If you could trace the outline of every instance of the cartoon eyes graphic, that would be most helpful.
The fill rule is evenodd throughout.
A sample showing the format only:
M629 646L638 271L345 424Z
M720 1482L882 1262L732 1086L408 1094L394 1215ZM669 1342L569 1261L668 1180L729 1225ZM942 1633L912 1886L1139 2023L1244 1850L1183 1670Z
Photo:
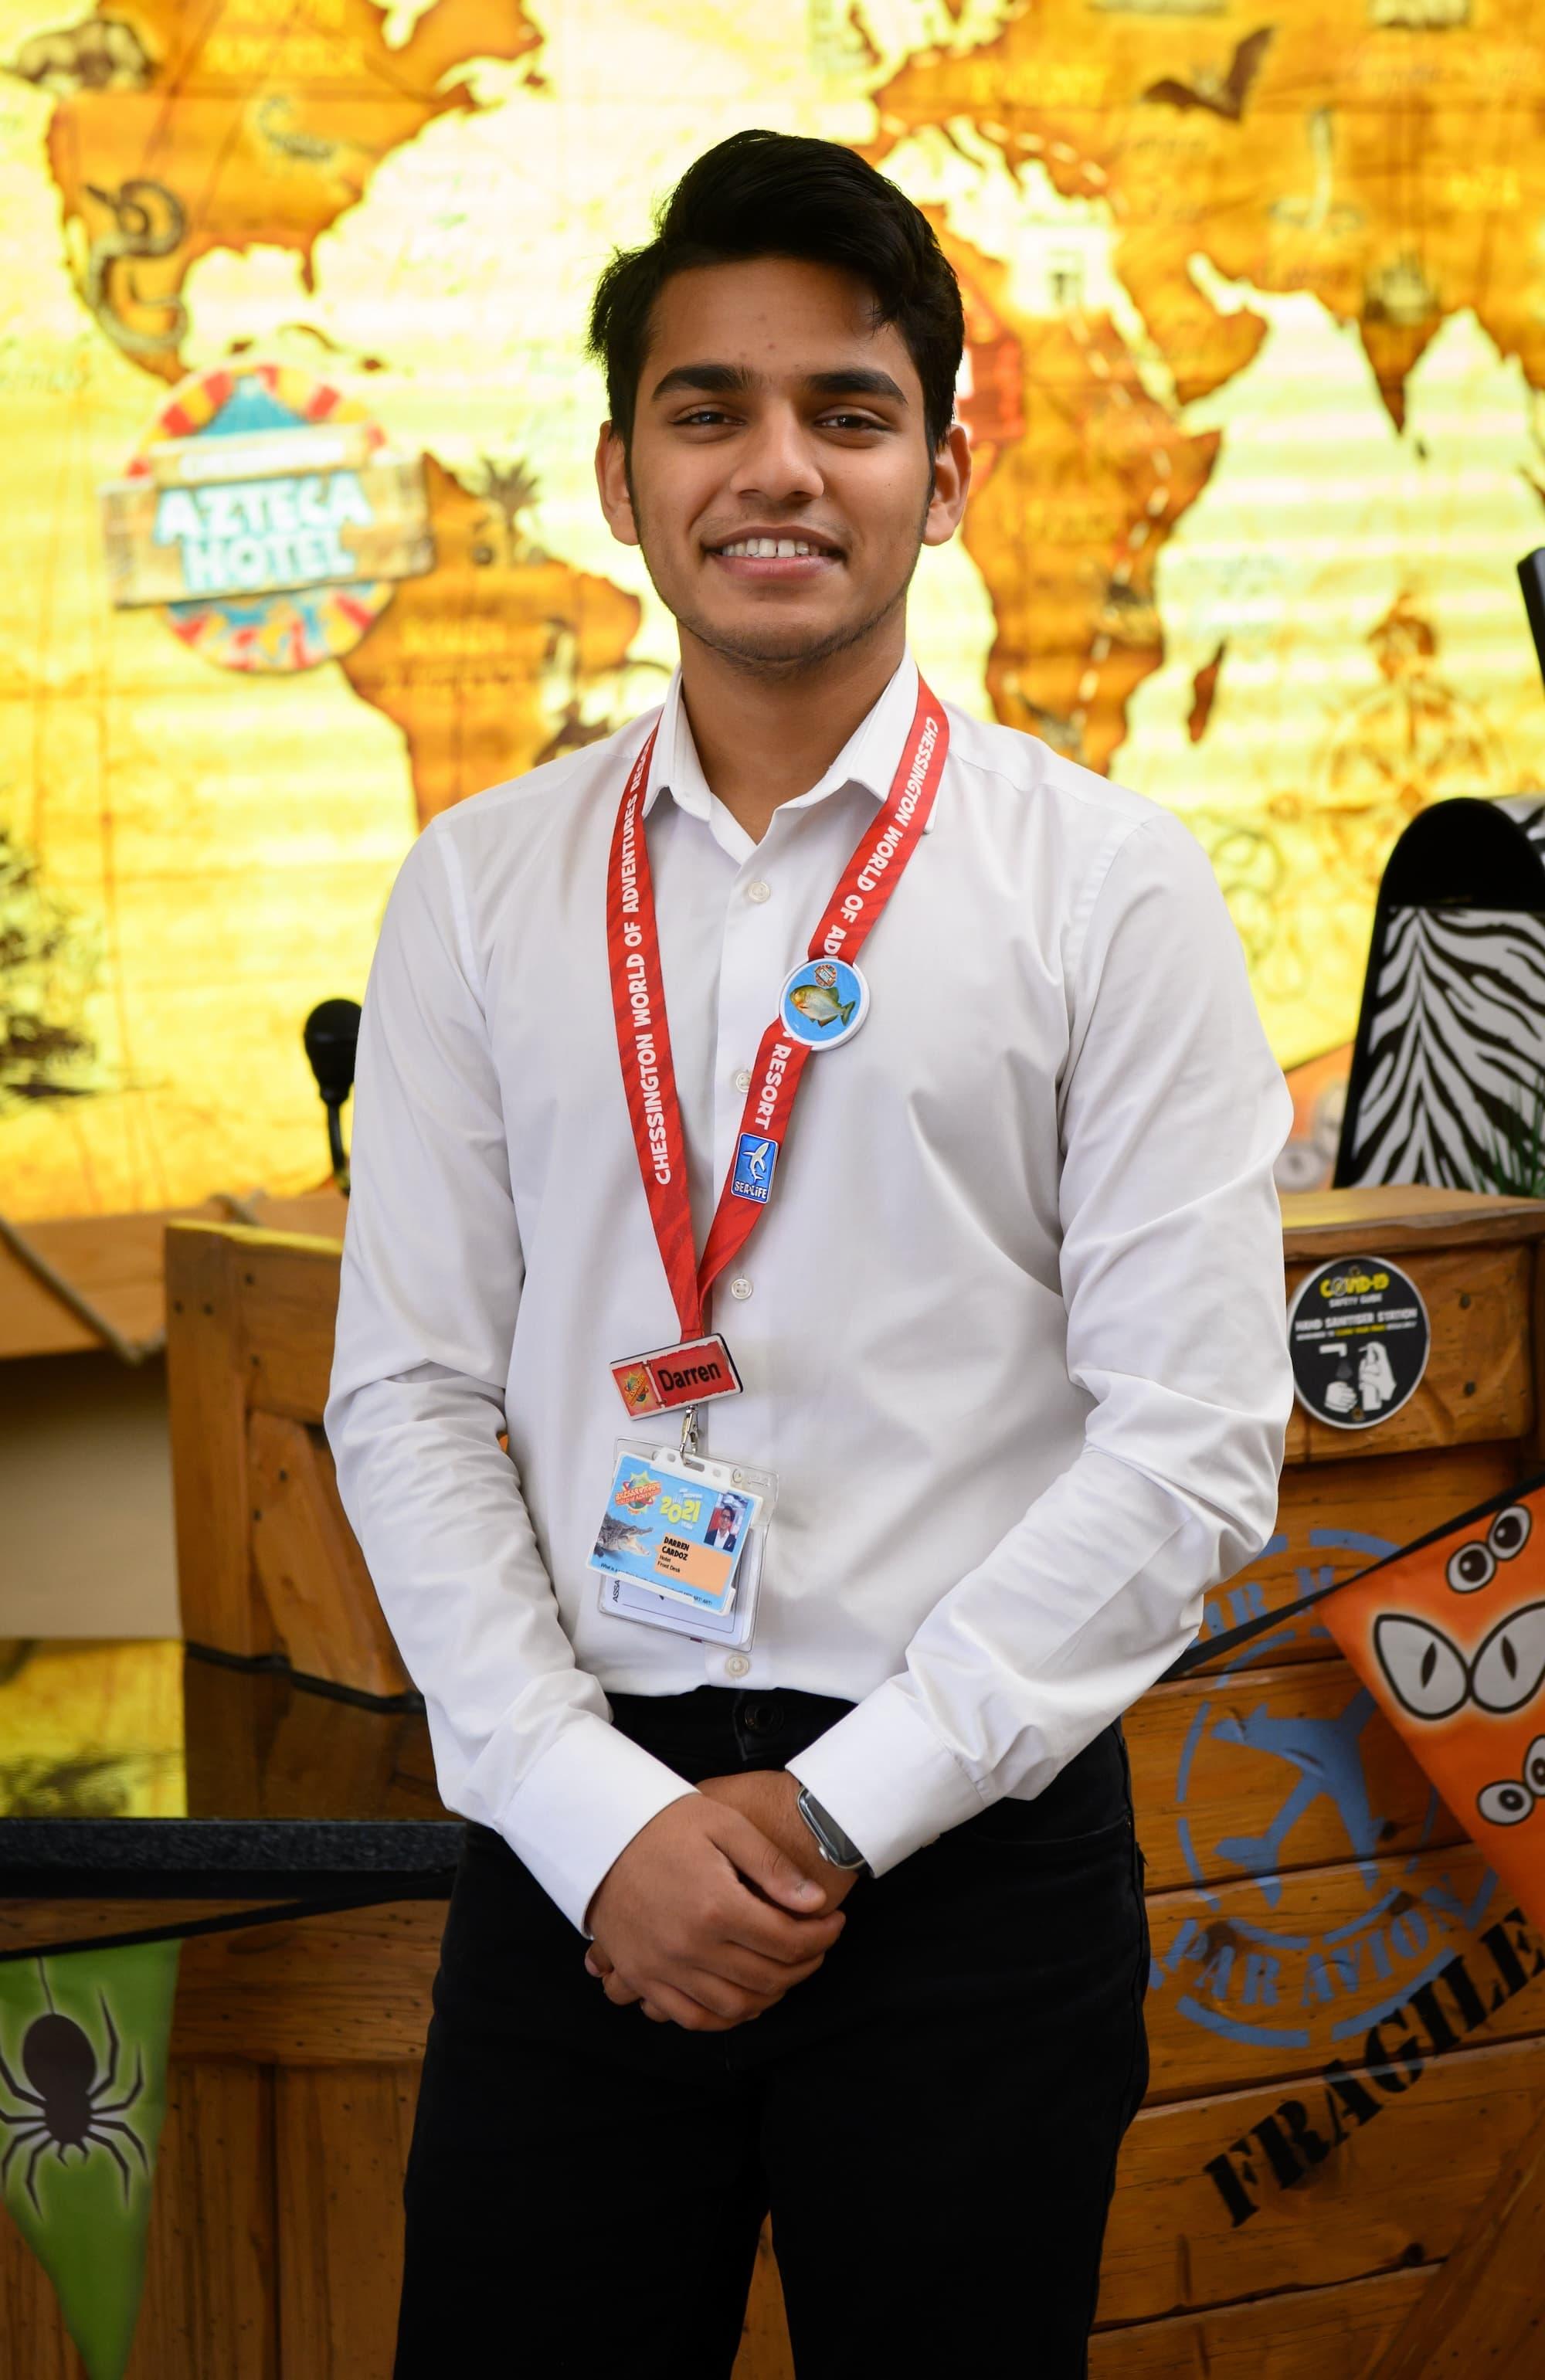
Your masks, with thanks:
M1497 1826L1513 1826L1530 1815L1537 1803L1545 1799L1545 1734L1535 1738L1525 1755L1522 1781L1503 1780L1487 1785L1478 1795L1478 1808L1481 1817Z
M1430 1720L1445 1718L1470 1702L1488 1713L1507 1713L1520 1708L1535 1695L1545 1680L1545 1600L1522 1607L1496 1625L1469 1660L1432 1622L1409 1615L1381 1615L1374 1625L1374 1649L1388 1683L1402 1706L1417 1718Z
M1485 1539L1471 1540L1455 1550L1449 1560L1445 1572L1447 1584L1455 1593L1469 1594L1485 1586L1494 1578L1498 1563L1513 1560L1528 1541L1533 1517L1526 1506L1515 1505L1496 1513Z

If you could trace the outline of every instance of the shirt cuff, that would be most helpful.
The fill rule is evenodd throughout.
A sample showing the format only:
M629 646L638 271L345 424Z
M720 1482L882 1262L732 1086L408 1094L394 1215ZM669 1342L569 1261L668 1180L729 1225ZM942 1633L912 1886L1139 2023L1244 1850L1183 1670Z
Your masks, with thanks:
M638 1832L670 1803L698 1789L598 1714L577 1711L529 1773L499 1823L500 1833L547 1893L588 1941L593 1938L584 1921L590 1900L615 1859Z
M993 1797L982 1794L964 1767L933 1732L899 1678L883 1682L785 1766L811 1793L863 1854L875 1876L881 1876L945 1831L977 1815Z

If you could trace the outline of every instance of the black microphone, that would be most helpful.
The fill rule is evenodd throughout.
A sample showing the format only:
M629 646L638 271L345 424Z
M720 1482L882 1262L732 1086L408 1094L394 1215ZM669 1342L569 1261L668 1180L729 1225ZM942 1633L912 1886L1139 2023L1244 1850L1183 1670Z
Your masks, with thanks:
M1537 548L1516 564L1527 614L1541 672L1545 674L1545 548Z
M353 1087L360 1009L359 1002L337 997L319 1003L307 1017L303 1030L304 1048L327 1111L329 1148L334 1179L345 1196L349 1196L349 1167L342 1138L341 1110Z

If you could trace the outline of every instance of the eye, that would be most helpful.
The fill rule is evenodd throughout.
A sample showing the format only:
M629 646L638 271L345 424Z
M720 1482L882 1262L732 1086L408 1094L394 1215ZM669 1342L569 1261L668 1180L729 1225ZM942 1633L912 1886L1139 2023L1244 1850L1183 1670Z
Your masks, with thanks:
M1443 1633L1421 1619L1401 1615L1383 1615L1377 1621L1373 1635L1376 1653L1390 1686L1402 1706L1416 1716L1432 1720L1447 1717L1465 1704L1468 1682L1464 1660Z
M1529 1537L1533 1517L1527 1507L1519 1505L1508 1508L1496 1515L1488 1533L1488 1545L1498 1560L1510 1560L1519 1553Z
M1533 1698L1545 1678L1545 1602L1537 1602L1519 1609L1490 1633L1476 1655L1472 1670L1472 1690L1475 1701L1483 1709L1500 1713L1518 1709Z
M1448 1585L1455 1592L1463 1594L1476 1591L1487 1585L1495 1575L1496 1560L1489 1545L1478 1540L1461 1547L1450 1558L1445 1573Z
M1522 1783L1509 1780L1489 1784L1478 1793L1477 1807L1481 1817L1493 1825L1509 1826L1518 1823L1532 1812L1535 1798Z
M1545 1799L1545 1735L1536 1736L1526 1753L1523 1765L1523 1779L1537 1798Z

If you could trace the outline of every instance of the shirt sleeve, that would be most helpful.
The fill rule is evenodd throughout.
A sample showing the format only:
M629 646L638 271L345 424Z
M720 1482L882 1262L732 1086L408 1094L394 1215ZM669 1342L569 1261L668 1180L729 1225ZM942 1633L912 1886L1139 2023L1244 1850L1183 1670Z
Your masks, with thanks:
M1292 1102L1257 1015L1237 935L1203 852L1177 819L1157 810L1121 839L1074 921L1067 970L1071 1040L1061 1085L1061 1264L1069 1378L1091 1399L1081 1452L969 1573L946 1590L907 1645L906 1663L788 1765L881 1873L1006 1793L1031 1797L1159 1678L1198 1631L1205 1590L1251 1559L1271 1534L1293 1382L1287 1351L1281 1217L1271 1168L1291 1123Z
M617 1854L658 1811L694 1788L614 1728L601 1683L577 1664L523 1500L517 1469L498 1442L524 1271L502 1110L456 852L432 822L406 856L388 904L363 1002L356 1070L350 1196L325 1427L343 1502L407 1669L424 1696L441 1793L448 1807L498 1831L582 1933L590 1899Z

